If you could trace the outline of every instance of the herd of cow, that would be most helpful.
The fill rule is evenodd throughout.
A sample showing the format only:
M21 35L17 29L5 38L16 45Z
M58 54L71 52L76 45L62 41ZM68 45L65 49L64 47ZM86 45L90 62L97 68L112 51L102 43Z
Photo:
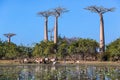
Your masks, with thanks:
M21 62L24 63L35 63L42 64L42 63L46 64L53 63L51 64L56 64L57 60L56 58L51 58L51 59L46 57L44 58L39 58L31 59L23 58L25 59Z

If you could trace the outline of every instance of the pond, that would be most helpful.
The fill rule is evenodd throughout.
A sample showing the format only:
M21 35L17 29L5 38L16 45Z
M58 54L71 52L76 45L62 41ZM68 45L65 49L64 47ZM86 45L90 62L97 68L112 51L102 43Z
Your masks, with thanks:
M119 66L103 65L105 66L98 65L100 66L96 65L91 65L75 64L71 64L67 65L63 64L52 65L48 64L38 64L40 65L34 64L30 64L32 65L0 65L0 80L120 80L120 68Z

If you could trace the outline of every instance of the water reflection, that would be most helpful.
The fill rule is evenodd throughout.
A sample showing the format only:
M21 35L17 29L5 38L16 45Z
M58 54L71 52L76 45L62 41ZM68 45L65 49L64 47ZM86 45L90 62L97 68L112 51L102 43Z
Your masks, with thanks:
M35 76L34 75L31 71L27 69L22 69L24 70L21 70L20 74L19 72L19 76L18 80L35 80Z
M16 65L12 66L8 65L5 66L1 65L0 68L0 80L119 80L120 78L120 67L114 66L97 66L91 65L87 66L83 65L47 65L41 64L43 65Z

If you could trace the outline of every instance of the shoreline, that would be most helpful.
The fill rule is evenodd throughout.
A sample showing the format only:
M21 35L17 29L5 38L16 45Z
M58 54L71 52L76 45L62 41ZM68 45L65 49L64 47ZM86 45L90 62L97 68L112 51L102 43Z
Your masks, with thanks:
M111 61L80 61L77 63L76 63L73 61L65 61L67 62L61 61L57 61L58 64L73 64L74 66L74 64L87 65L107 65L116 66L120 66L120 61L113 62ZM31 65L35 64L35 65L39 63L19 63L18 61L14 60L0 60L0 65L25 65L23 64L27 65Z

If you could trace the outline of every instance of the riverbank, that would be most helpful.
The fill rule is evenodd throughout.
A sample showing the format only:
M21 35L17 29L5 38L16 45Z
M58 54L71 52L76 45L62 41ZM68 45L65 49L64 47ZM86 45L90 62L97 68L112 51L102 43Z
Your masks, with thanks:
M120 67L120 62L116 62L108 61L80 61L77 63L72 62L74 61L66 61L66 65L67 64L74 64L87 65L102 65L100 66L105 65L118 66ZM64 61L60 61L61 64L64 64L65 62Z
M59 61L56 63L62 64L66 64L64 63L69 64L79 64L83 65L81 64L94 65L114 65L112 66L116 65L114 66L120 66L120 61L118 62L104 61L78 61L80 62L69 61L63 62L65 61ZM0 60L0 65L10 65L8 64L13 65L21 65L21 63L19 61L15 60ZM25 63L28 64L38 64L36 63ZM23 62L22 64L24 64Z

